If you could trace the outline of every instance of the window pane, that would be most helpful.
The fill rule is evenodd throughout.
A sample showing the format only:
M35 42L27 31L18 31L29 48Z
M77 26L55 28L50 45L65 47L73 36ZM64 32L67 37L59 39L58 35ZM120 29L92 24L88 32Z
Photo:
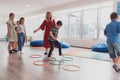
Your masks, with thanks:
M103 7L105 8L101 8L101 17L100 15L101 20L100 33L100 39L105 39L104 32L104 30L106 26L110 21L110 15L112 12L112 7Z
M56 13L52 15L56 16L55 17L55 19L56 21L61 20L63 23L62 27L60 29L59 34L59 38L67 38L68 32L68 15L64 13Z
M69 16L69 26L68 24L69 30L69 38L80 38L80 12L76 12L78 13L71 13Z
M83 26L83 33L82 37L85 38L97 38L97 9L92 9L90 10L85 10L84 13Z

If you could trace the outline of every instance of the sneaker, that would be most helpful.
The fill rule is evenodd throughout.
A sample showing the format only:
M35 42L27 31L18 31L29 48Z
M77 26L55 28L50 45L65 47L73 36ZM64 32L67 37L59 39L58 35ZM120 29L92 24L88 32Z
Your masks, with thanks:
M115 64L114 63L113 67L116 72L120 72L120 68Z
M44 53L44 55L47 55L49 53Z
M45 57L44 56L43 61L49 61L48 58L49 57Z
M12 51L17 52L19 51L15 49L11 49L13 50Z
M62 60L62 56L59 56L57 60Z
M10 55L12 53L14 52L11 50L9 50Z

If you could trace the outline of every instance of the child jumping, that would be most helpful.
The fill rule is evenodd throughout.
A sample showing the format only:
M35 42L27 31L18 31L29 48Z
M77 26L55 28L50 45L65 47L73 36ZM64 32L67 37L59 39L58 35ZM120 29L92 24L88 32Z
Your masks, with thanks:
M48 59L50 59L51 56L54 49L54 45L56 44L56 45L59 49L59 56L62 56L61 45L59 41L57 40L58 34L58 32L60 28L62 25L62 21L57 21L56 25L51 29L49 39L48 37L50 45L50 50L48 55Z
M113 68L114 68L116 72L120 72L120 40L119 36L120 30L120 22L116 21L118 20L118 14L115 12L114 12L110 15L111 21L106 27L104 31L104 34L107 38L107 43L110 57L110 59L111 57L114 63Z

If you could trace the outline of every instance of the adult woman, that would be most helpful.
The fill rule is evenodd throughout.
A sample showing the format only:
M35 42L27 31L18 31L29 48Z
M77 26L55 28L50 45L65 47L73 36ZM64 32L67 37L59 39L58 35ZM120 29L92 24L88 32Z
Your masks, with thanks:
M46 14L46 18L40 26L41 27L38 27L35 31L34 29L34 33L40 30L40 29L44 31L45 31L44 36L44 44L45 50L45 54L46 56L48 52L48 48L50 48L49 41L48 39L50 31L53 26L55 26L55 22L53 18L52 20L52 16L51 12L47 12Z
M7 23L8 37L8 43L9 41L8 47L9 53L17 52L18 51L14 48L17 48L15 47L15 43L17 42L17 37L16 33L15 28L14 15L15 17L14 13L10 13L9 16L9 21L8 19Z

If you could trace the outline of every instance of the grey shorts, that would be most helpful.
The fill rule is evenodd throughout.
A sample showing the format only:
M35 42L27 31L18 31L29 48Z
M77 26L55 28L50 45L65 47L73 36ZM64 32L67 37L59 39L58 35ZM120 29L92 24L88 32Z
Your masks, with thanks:
M120 56L120 43L111 43L107 42L108 46L108 48L109 54L111 59L112 57L112 59L118 57L116 56Z

